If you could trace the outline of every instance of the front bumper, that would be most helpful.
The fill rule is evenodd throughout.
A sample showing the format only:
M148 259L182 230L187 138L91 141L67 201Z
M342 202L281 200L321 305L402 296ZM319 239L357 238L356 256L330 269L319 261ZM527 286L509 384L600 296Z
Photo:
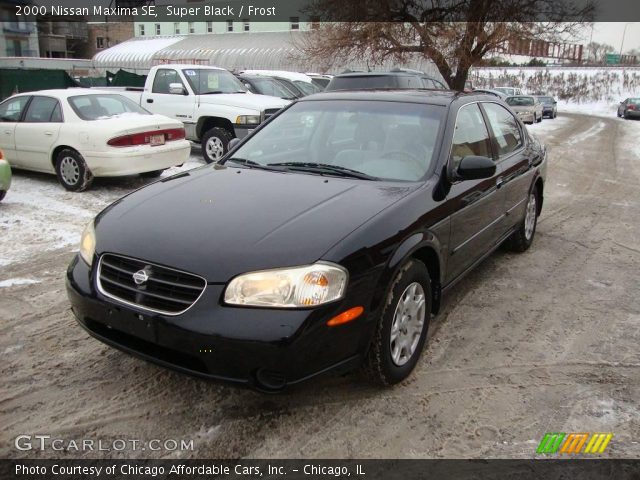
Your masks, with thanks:
M191 143L186 140L177 140L158 146L143 145L138 147L113 148L107 151L99 152L83 152L83 156L94 176L118 176L131 175L150 171L159 170L183 164L188 160L191 152Z
M238 139L243 139L256 129L259 125L234 125L234 129L235 135Z
M367 349L373 332L373 315L364 314L354 322L331 328L325 325L329 319L347 309L367 301L371 288L363 283L342 301L315 309L305 310L294 310L228 307L220 304L225 285L209 284L200 298L187 312L177 316L165 316L128 306L106 298L96 290L91 269L77 255L68 268L66 281L68 296L78 323L94 337L109 345L157 364L192 375L250 386L261 390L274 391L329 371L346 371L358 365Z

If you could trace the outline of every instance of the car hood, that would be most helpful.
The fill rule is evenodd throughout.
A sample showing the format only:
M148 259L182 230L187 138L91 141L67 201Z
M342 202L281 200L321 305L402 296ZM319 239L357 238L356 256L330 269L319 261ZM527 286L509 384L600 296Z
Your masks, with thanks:
M225 105L227 106L258 110L261 111L265 109L282 108L288 105L290 101L282 99L278 97L256 94L246 93L237 93L235 94L220 94L202 95L198 98L201 104Z
M159 181L122 198L103 211L96 219L97 254L109 252L137 258L198 274L213 283L224 283L237 274L256 270L313 263L344 237L384 209L409 194L418 185L380 182L219 166L207 166Z

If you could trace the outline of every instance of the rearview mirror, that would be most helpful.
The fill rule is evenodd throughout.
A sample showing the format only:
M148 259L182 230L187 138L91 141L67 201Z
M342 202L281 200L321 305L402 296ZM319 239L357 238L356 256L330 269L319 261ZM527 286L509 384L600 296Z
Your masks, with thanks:
M186 93L184 88L182 84L180 83L171 83L169 86L169 92L170 94L179 95L183 95Z
M495 162L490 158L483 156L465 156L460 162L456 172L457 178L461 180L469 180L490 178L495 174L496 168Z

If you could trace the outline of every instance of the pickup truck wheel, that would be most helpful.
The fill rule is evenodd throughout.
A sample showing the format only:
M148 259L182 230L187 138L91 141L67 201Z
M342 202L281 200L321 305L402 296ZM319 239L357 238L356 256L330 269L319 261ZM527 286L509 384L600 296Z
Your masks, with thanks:
M139 174L142 178L156 178L161 176L165 169L160 169L158 170L151 171L145 172L143 172Z
M228 147L229 143L234 136L224 128L216 127L206 132L202 139L202 150L204 159L208 163L213 163L218 161L222 156L228 152Z
M403 265L393 281L374 334L373 340L364 365L365 374L375 383L387 386L400 382L409 376L419 360L426 339L431 313L432 296L430 279L427 268L423 263L415 259L411 259Z
M524 252L531 246L534 237L537 224L538 210L537 206L539 202L537 188L534 187L530 193L526 204L524 217L516 231L511 235L507 241L507 246L511 251L518 252Z
M62 186L67 190L77 192L83 191L90 187L94 177L81 154L74 150L68 149L64 149L57 155L56 159L55 168L58 179Z

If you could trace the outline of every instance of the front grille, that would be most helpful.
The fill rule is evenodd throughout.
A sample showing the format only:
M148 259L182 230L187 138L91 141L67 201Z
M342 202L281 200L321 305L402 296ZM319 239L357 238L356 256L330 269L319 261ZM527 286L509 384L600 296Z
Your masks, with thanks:
M267 120L272 116L277 113L280 109L278 108L274 108L272 109L265 109L264 114L264 120Z
M206 281L201 277L188 273L139 260L112 254L104 254L100 260L98 270L98 289L105 295L122 302L155 312L171 315L177 315L184 312L196 302L206 287ZM139 281L146 276L147 280L137 284L134 278L134 274L143 272L139 277Z

